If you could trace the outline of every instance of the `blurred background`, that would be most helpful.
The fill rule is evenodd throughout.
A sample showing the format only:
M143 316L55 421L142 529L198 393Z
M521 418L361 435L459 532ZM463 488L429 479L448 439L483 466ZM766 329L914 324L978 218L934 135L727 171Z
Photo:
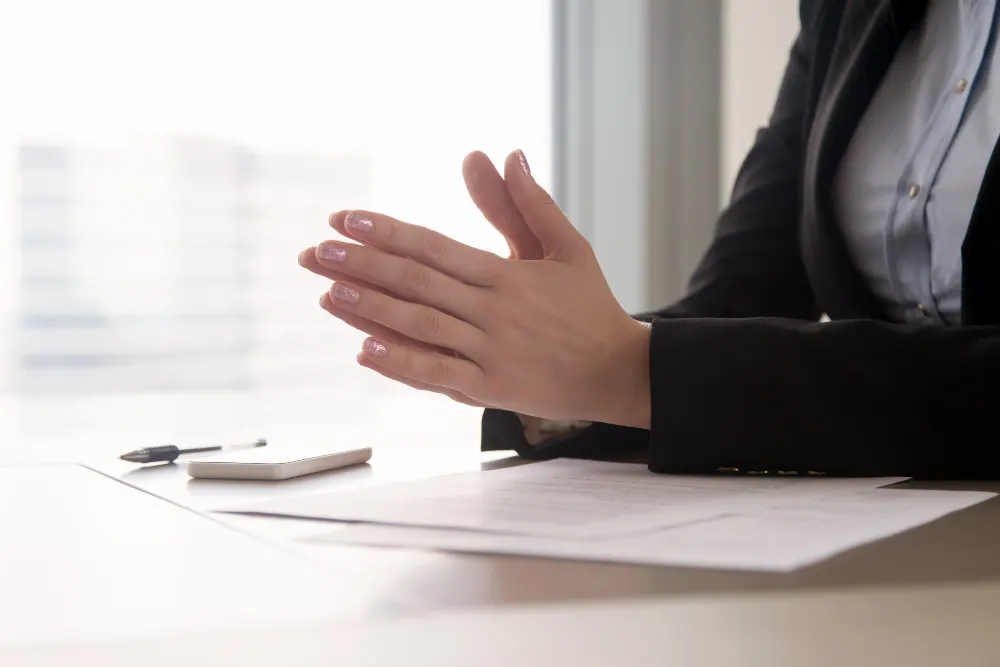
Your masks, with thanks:
M297 267L296 252L333 235L325 218L339 208L369 208L433 228L473 245L503 254L506 244L481 217L465 193L459 166L467 151L483 149L499 164L512 149L523 148L536 175L593 243L618 298L631 311L676 299L705 245L743 155L769 112L797 24L796 0L383 0L378 2L300 0L129 2L122 0L0 0L0 387L0 461L99 458L166 441L193 445L266 437L272 442L365 439L364 445L418 447L426 452L477 451L479 412L384 381L353 361L363 337L317 308L327 283Z

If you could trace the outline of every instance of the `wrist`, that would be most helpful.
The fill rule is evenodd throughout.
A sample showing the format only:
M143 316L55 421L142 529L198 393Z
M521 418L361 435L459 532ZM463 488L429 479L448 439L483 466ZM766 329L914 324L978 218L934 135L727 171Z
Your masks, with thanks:
M606 405L609 414L603 421L618 425L646 429L650 428L651 402L649 367L649 350L651 335L651 325L631 319L611 364L611 381L607 383Z

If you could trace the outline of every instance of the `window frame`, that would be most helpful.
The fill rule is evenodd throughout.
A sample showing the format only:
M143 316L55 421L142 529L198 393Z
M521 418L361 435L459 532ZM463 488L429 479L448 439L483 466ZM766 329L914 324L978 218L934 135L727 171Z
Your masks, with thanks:
M594 248L614 293L627 310L636 311L665 305L683 294L688 278L709 241L718 215L721 165L722 52L722 0L553 0L554 65L554 196Z

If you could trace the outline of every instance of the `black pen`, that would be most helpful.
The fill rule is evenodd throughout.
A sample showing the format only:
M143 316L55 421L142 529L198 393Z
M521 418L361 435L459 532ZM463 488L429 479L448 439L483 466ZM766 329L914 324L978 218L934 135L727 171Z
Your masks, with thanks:
M165 445L140 449L129 452L120 456L121 460L137 463L171 462L183 454L197 453L249 448L266 446L267 441L261 437L252 443L240 444L225 446L215 446L185 449L181 449L174 445Z

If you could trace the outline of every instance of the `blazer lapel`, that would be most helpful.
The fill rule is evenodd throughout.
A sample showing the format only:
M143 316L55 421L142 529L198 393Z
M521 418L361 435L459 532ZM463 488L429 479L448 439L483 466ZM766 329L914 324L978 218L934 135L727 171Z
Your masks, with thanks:
M849 254L833 207L832 186L835 171L862 116L885 74L906 33L921 19L926 10L928 0L850 0L845 7L829 58L806 145L802 195L802 251L817 298L832 318L856 318L887 319L885 308L868 287Z
M1000 247L1000 141L994 147L978 196L962 248L963 267L962 286L962 324L968 326L1000 323L1000 299L997 295L997 287L1000 283L1000 262L997 258Z

